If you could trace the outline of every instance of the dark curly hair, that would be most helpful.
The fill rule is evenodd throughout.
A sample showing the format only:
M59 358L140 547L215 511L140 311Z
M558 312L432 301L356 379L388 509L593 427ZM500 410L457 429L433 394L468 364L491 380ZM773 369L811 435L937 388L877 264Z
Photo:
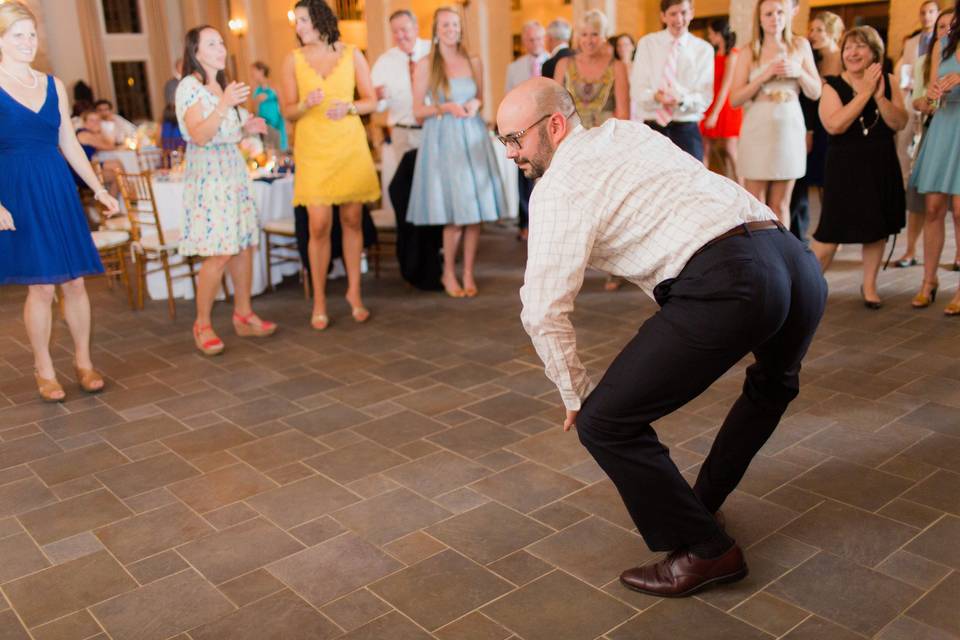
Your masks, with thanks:
M298 0L295 5L295 8L303 7L307 9L312 25L319 33L320 39L329 45L333 45L340 40L340 33L338 25L338 19L328 4L323 0ZM298 36L298 40L301 46L304 44Z

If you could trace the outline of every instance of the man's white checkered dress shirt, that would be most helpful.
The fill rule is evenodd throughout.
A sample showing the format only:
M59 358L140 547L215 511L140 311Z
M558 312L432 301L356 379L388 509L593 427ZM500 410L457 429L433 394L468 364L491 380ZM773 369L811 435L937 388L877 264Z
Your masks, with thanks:
M734 182L712 172L660 134L641 123L610 119L604 125L588 130L578 126L560 144L547 171L538 182L531 197L528 255L524 284L520 292L523 308L521 320L545 366L546 375L556 384L567 409L578 410L592 385L576 352L576 335L569 318L588 266L631 281L650 296L658 283L677 276L693 255L708 242L746 222L776 219L773 213Z

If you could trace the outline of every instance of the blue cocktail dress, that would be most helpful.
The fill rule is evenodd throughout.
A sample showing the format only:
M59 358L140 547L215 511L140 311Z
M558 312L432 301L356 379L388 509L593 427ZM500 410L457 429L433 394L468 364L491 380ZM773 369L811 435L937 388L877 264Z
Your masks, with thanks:
M80 277L103 273L103 267L92 237L72 173L58 146L60 119L56 86L52 76L47 76L47 95L38 113L31 110L0 89L0 185L0 203L11 213L16 231L0 231L0 284L58 284Z

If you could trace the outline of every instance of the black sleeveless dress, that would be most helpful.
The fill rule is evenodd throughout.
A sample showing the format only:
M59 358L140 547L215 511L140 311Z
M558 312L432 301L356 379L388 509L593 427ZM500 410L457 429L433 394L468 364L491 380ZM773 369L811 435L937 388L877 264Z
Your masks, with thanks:
M862 244L876 242L899 232L905 225L905 192L895 144L895 132L887 126L880 114L875 101L872 96L859 117L842 134L829 136L826 157L821 217L814 238L823 243ZM829 76L824 79L838 94L843 104L849 103L854 97L853 89L839 76ZM890 99L890 88L888 83L885 89L886 98Z

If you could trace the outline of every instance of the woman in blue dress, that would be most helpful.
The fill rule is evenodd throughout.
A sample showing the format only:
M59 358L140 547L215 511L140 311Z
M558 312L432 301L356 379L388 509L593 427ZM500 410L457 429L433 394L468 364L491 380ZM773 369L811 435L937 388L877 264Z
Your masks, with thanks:
M505 194L494 150L484 122L480 115L483 71L479 58L471 58L461 43L461 22L459 14L451 8L442 7L433 14L433 49L430 55L417 62L414 74L414 116L424 123L422 142L419 148L408 209L408 221L415 225L443 225L444 265L442 283L448 295L459 298L477 296L474 269L482 222L495 221L506 213ZM458 280L455 271L455 259L462 236L463 240L463 287Z
M926 212L924 224L924 278L921 290L912 301L915 308L923 308L934 302L938 286L937 269L944 242L944 219L951 200L953 212L960 210L960 156L957 151L960 147L960 51L957 46L960 41L960 0L957 5L948 35L936 43L930 52L931 66L930 78L937 78L928 85L926 96L928 103L936 109L915 164L910 183L924 196ZM944 310L946 316L960 316L960 288Z
M111 213L118 212L118 204L99 181L73 131L66 91L61 80L35 72L31 67L37 51L36 17L22 3L14 1L0 4L0 121L4 125L0 130L0 285L15 284L29 285L23 320L33 352L37 387L44 401L62 402L66 394L58 382L49 349L55 285L61 285L64 301L64 313L74 344L74 362L77 380L83 390L92 393L104 389L103 377L94 370L90 355L91 312L83 277L104 272L70 171L71 166L93 191L96 199Z

